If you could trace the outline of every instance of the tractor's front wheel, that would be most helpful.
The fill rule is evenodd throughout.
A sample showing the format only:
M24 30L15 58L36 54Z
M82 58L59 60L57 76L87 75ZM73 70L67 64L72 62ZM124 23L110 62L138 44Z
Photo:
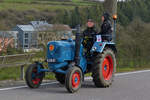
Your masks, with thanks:
M33 64L29 65L29 67L27 69L26 73L25 78L27 85L31 88L37 88L41 85L43 78L45 75L45 73L43 72L38 73L38 68L37 64ZM43 68L42 65L41 68Z
M109 87L112 83L114 76L114 75L116 68L116 60L114 52L111 50L111 49L107 48L102 52L104 53L98 54L93 58L95 58L93 66L93 73L92 71L93 82L94 82L96 87Z
M66 76L65 82L66 90L67 88L68 92L73 93L77 91L78 91L81 86L82 82L82 78L83 78L81 69L75 66L70 68L69 68L67 73Z

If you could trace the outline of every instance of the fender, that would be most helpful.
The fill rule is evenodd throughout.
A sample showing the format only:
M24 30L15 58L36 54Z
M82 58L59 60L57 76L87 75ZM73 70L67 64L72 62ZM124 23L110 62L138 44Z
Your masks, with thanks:
M102 38L101 35L96 35L96 41L92 47L90 51L91 53L95 52L102 53L104 49L106 46L110 48L113 48L111 49L115 51L113 52L117 52L117 50L115 46L115 43L110 41L106 42L108 41L104 42L102 42Z
M106 46L109 47L114 47L115 48L114 44L115 46L115 43L111 42L95 42L92 48L91 47L91 52L97 52L102 53L104 49Z

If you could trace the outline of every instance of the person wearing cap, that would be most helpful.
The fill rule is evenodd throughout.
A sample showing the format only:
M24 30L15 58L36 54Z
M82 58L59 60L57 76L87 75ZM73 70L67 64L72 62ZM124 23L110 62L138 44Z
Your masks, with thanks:
M86 25L87 27L83 32L83 45L85 49L85 51L87 54L88 56L90 53L90 51L95 41L97 32L95 29L95 25L93 21L91 20L93 19L89 19Z
M98 33L102 35L102 40L105 41L111 41L112 39L112 24L110 19L110 15L108 13L104 13L101 20L102 20L101 31L102 32Z

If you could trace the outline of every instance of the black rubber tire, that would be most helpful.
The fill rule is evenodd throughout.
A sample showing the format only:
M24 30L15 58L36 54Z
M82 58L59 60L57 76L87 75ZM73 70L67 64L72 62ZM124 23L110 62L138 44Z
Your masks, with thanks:
M73 93L78 91L81 87L82 82L83 78L82 80L83 76L81 69L79 67L73 66L75 67L70 67L68 70L67 75L66 73L65 86L68 91L68 92ZM80 74L80 81L78 87L74 88L72 85L72 77L75 72L76 74L76 72Z
M55 73L55 77L57 81L61 84L65 84L65 74L57 73Z
M28 87L33 88L38 88L40 86L45 75L45 72L42 72L36 76L37 79L37 77L41 80L37 83L39 84L34 84L32 81L32 77L33 69L37 69L37 64L33 64L29 65L29 66L26 71L25 77L26 85L27 83ZM41 66L42 68L44 67L42 66Z
M93 81L96 87L109 87L112 83L114 76L114 75L116 71L116 58L114 52L113 53L112 49L108 48L105 48L103 52L104 53L99 54L101 53L96 54L94 58L93 56L94 62L92 67L93 67L92 73ZM103 76L102 69L102 64L105 57L108 56L108 55L112 57L113 65L113 70L112 75L109 80L105 80Z

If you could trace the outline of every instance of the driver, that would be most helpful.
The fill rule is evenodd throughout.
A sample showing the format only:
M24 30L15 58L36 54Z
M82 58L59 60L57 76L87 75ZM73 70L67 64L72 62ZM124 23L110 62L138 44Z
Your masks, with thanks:
M88 56L90 53L90 51L96 39L96 36L95 36L97 33L95 29L95 25L93 21L91 20L93 19L88 19L88 21L86 25L88 27L84 30L83 35L83 45L85 49L85 51L87 54Z

